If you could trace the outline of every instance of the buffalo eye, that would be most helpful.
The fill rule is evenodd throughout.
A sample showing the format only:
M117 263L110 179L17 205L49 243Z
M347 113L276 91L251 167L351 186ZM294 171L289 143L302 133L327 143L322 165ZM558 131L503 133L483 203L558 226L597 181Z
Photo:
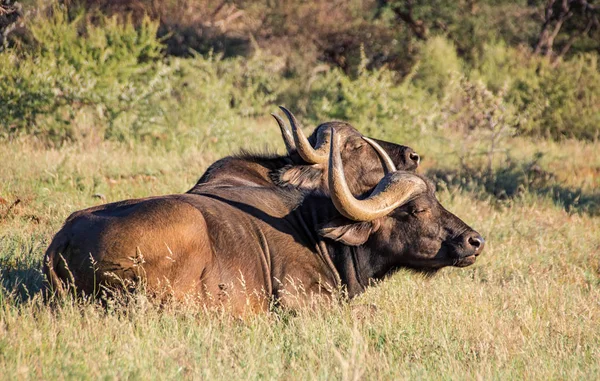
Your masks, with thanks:
M353 143L346 147L346 149L351 150L358 150L362 149L367 145L360 143Z
M396 210L394 213L395 217L400 218L405 218L411 215L412 213L407 211L401 210Z

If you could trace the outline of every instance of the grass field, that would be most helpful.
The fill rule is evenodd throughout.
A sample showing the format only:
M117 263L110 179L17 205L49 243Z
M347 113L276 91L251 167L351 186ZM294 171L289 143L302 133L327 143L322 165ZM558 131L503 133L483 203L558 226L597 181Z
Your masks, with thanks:
M189 140L174 149L138 144L85 141L53 149L28 138L0 142L0 255L1 281L0 306L0 379L175 379L391 379L414 378L439 379L600 379L600 150L600 143L533 141L517 137L504 142L510 153L493 157L492 172L486 172L488 158L476 155L480 141L461 149L461 135L434 133L414 137L382 136L414 147L424 158L421 171L438 179L438 199L483 235L487 241L485 251L474 266L462 269L448 267L432 278L403 270L349 303L292 315L284 312L259 315L242 320L185 306L155 307L141 296L125 308L105 308L96 304L66 301L55 307L45 306L40 297L42 256L53 235L72 211L97 204L135 197L185 192L214 160L241 147L270 151L283 149L273 121L266 119L249 119L232 130L233 141Z

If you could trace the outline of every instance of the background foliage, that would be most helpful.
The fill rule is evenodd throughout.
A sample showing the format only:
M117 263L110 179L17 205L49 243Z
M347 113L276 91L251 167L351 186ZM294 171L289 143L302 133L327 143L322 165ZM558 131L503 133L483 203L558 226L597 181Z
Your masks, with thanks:
M502 94L503 103L515 114L520 114L513 133L558 139L571 138L596 140L600 127L600 97L598 5L588 1L583 9L580 1L566 1L572 15L562 20L554 2L474 1L358 1L268 2L196 0L158 2L150 1L87 1L77 2L42 2L20 6L5 1L5 30L5 50L0 56L0 132L5 137L29 132L49 141L78 140L85 136L122 141L147 140L169 142L178 134L193 135L211 130L214 119L262 115L279 103L296 105L297 111L313 121L335 118L359 121L371 129L384 120L397 122L400 130L418 128L422 131L449 127L443 111L455 108L453 83L477 83L495 94Z

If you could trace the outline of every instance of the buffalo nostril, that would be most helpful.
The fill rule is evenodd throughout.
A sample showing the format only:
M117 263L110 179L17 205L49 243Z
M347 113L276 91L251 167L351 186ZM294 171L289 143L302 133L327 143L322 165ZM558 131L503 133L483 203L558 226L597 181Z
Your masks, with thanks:
M417 164L419 164L420 160L420 156L417 153L413 152L409 154L409 158Z
M482 246L484 242L483 238L479 237L469 237L468 242L469 244L477 250Z

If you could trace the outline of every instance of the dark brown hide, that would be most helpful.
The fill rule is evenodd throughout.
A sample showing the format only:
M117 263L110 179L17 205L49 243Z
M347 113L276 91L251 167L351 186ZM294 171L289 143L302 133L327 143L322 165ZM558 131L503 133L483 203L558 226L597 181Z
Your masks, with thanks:
M190 298L206 305L228 305L238 312L265 309L272 299L287 307L297 307L313 300L315 295L329 295L336 287L345 287L351 297L362 292L371 279L379 279L402 267L433 271L445 266L463 266L471 264L483 248L483 239L462 221L442 207L435 198L433 186L421 177L427 188L388 214L370 221L352 221L342 216L328 195L330 174L327 166L306 166L306 171L318 170L317 193L269 182L275 168L284 168L289 157L249 158L230 158L213 167L203 177L204 181L187 194L148 198L103 205L74 213L57 234L46 253L44 271L53 289L64 294L66 284L71 283L79 293L95 294L102 288L135 289L142 285L156 297ZM340 170L346 174L353 195L369 194L383 176L380 159L362 137L348 134L341 151L338 147L339 161L349 166ZM406 153L406 147L380 142L400 169L407 165L399 159ZM336 133L343 134L345 126L335 125ZM283 170L278 173L284 175L289 171Z
M229 305L236 311L265 309L273 296L286 306L295 306L326 289L330 291L337 285L336 274L329 260L320 253L312 233L295 224L294 212L289 212L302 198L301 192L294 191L281 194L260 188L252 188L236 193L229 192L225 189L215 189L210 195L175 195L112 203L76 212L68 218L64 226L56 235L46 254L44 271L52 287L60 293L64 293L66 283L72 283L79 294L95 294L103 288L124 288L132 290L143 284L147 290L158 297L191 298L209 305ZM244 203L246 199L255 200L250 204Z
M327 222L321 224L318 231L321 236L328 239L328 252L335 253L332 258L351 297L359 293L368 286L371 280L379 280L401 268L407 268L431 273L447 266L464 267L473 264L484 248L484 240L480 235L460 219L442 206L435 197L435 188L429 180L422 178L427 183L427 190L389 214L371 221L352 221L341 215L332 207ZM311 197L305 201L304 209L310 210L312 203L322 204L332 202L328 199L320 200Z
M363 291L371 279L380 279L401 267L433 271L445 266L464 266L473 263L483 246L476 251L470 241L480 236L458 218L443 208L435 198L432 186L428 181L427 191L385 216L373 221L355 222L341 216L328 197L312 194L308 196L296 190L272 190L254 187L216 188L205 190L203 194L185 194L126 201L99 206L74 213L55 237L46 254L44 271L56 291L64 290L64 284L71 281L80 293L92 294L103 287L132 288L143 283L152 294L180 299L190 298L206 305L229 304L237 313L266 309L271 300L276 300L284 306L294 308L310 303L315 295L329 295L332 289L343 285L351 297Z

